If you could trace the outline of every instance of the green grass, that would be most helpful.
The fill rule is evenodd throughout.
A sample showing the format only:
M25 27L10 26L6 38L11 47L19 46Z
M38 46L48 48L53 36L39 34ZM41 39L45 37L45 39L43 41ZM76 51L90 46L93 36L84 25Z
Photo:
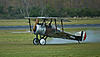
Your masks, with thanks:
M79 44L75 43L71 44L61 44L47 45L43 46L39 45L36 46L32 44L32 41L35 36L33 34L29 33L13 33L11 32L28 31L26 30L0 30L0 57L100 57L100 43L85 43ZM0 20L0 26L9 26L24 25L28 25L28 20L24 19L20 19L16 20L11 19L9 20ZM66 22L63 24L87 24L87 23L90 24L100 24L100 20L98 19L94 20L74 20L70 23L69 22L67 23ZM91 29L91 28L73 28L75 29L71 28L66 28L65 31L71 32L75 31L74 32L78 31L83 30ZM98 28L92 28L93 30L95 30ZM33 21L32 23L34 23Z
M90 30L100 30L100 28L90 27L85 27L83 28L64 28L64 31L71 32L83 31Z
M99 43L95 43L95 44L92 43L88 44L90 43L80 44L63 44L59 45L61 44L57 45L51 45L39 46L41 45L35 46L31 44L27 43L21 44L23 43L18 44L14 43L6 43L2 45L0 45L1 46L0 49L0 56L3 57L99 57L100 55L100 45L99 47L100 44Z
M84 20L80 19L71 19L72 22L64 22L64 24L100 24L100 19L82 19Z
M28 25L28 19L1 19L0 22L0 26L13 26L24 25ZM64 22L64 24L100 24L100 19L94 19L96 18L92 19L68 19L71 21L73 22ZM32 25L34 24L34 21L31 21ZM58 21L57 24L60 24ZM54 25L54 22L53 23Z
M32 40L34 37L34 35L30 33L11 33L14 32L23 31L21 32L26 31L28 30L0 30L0 57L100 57L100 43L85 43L79 44L75 43L71 44L59 44L55 45L57 44L51 45L53 44L49 45L51 44L43 46L39 45L36 46L32 44ZM65 30L73 30L75 29L70 28L68 29ZM79 30L79 27L78 29L74 28L76 29L74 30ZM85 27L84 30L86 30Z
M26 19L3 19L5 20L1 19L0 22L0 26L15 26L24 25L28 25L28 20Z

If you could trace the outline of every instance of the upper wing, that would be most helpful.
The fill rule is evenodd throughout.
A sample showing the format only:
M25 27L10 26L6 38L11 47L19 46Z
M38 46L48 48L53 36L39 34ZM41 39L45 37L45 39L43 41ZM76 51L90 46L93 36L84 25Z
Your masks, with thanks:
M26 17L24 18L31 19L56 19L58 21L64 20L62 21L66 22L71 22L71 21L64 17Z
M59 17L26 17L24 18L36 19L36 18L41 19L57 19Z

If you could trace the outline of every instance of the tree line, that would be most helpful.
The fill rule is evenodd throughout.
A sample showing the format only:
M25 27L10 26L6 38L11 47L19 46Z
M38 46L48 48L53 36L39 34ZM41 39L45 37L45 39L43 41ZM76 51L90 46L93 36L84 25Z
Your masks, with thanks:
M27 16L35 17L40 16L46 16L50 17L48 16L55 17L99 17L100 15L100 0L41 0L43 1L39 0L0 0L0 18L23 18Z
M58 10L52 7L48 6L47 6L45 10L44 10L42 15L41 12L42 14L42 9L38 7L32 7L28 9L29 15L29 16L34 17L43 16L47 16L50 17L48 16L55 17L100 17L100 10L96 9L86 8L62 8ZM15 8L11 6L10 5L7 9L6 7L7 11L4 11L4 7L2 6L0 6L0 18L25 18L23 17L27 16L26 10L24 9L23 11L23 8Z

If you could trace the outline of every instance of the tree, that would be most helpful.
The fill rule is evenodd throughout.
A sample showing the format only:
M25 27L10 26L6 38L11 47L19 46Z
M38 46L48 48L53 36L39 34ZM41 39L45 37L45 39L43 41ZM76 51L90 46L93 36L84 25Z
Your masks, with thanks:
M0 5L0 14L4 14L4 6Z
M41 12L39 7L32 7L30 10L30 16L32 17L36 17L41 16L40 12Z

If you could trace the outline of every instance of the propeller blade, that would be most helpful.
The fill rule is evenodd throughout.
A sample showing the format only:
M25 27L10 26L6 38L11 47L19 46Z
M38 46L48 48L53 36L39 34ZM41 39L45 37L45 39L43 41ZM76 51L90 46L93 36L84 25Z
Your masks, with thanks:
M38 17L35 22L35 24L33 28L33 31L36 31L36 26L39 22L39 21Z

